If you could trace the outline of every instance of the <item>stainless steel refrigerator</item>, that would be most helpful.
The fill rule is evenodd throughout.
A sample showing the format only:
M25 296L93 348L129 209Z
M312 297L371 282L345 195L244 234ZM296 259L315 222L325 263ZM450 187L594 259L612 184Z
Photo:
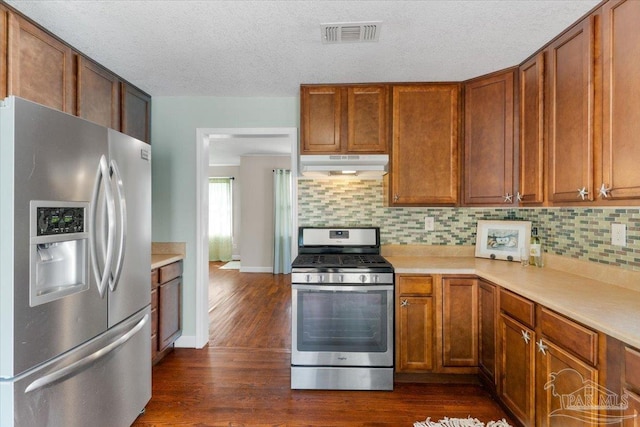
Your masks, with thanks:
M151 207L150 146L138 140L79 118L15 97L8 97L0 105L0 426L130 426L151 398L150 286Z

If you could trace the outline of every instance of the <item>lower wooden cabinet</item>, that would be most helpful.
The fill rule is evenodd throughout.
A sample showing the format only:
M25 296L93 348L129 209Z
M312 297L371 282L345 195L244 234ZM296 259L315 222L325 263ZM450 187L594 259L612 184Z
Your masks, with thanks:
M535 331L514 319L503 312L500 317L499 333L501 338L500 343L500 371L499 396L502 401L523 426L534 426L535 420Z
M151 340L152 350L152 360L155 363L162 359L172 348L173 343L181 334L181 303L182 281L182 261L178 261L151 271L151 294L152 334Z
M497 287L490 283L480 280L478 286L478 358L479 372L487 384L497 390L497 360L498 336L497 332L498 324L498 296Z
M396 372L420 372L431 371L434 366L434 311L433 276L420 276L398 275L396 283L396 314L397 318L396 341Z
M478 363L478 283L476 278L442 278L443 293L442 298L442 318L443 322L442 339L442 367L476 367Z

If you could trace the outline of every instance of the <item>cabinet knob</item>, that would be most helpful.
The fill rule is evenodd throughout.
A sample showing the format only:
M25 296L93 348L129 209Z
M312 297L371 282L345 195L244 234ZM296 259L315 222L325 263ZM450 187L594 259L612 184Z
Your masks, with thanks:
M522 202L524 198L524 196L519 193L519 190L516 194L516 198L517 202Z
M546 351L548 347L548 346L544 344L542 339L540 339L536 344L538 348L538 351L544 355L546 355Z
M527 331L522 330L521 332L523 340L524 340L526 344L529 344L531 338L530 337L530 333Z
M589 192L586 188L587 187L583 187L580 189L578 189L578 196L576 197L580 197L583 201L588 196Z
M394 194L393 200L394 202L398 202L400 197L399 194L395 193L397 194Z
M513 195L508 193L504 196L504 202L507 203L513 203Z
M599 193L602 198L608 198L610 194L609 195L611 188L609 187L607 187L605 183L602 183L602 184L599 190Z
M409 305L409 304L408 300L405 299L401 301L401 307L405 307Z

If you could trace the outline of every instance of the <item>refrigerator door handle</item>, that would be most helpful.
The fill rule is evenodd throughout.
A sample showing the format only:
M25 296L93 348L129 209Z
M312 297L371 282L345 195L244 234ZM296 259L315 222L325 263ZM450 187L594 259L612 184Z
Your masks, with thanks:
M109 287L112 293L116 290L122 270L126 245L127 229L126 201L124 191L122 179L117 164L114 160L111 160L110 165L113 175L111 179L115 182L116 193L119 204L119 216L120 230L117 261L114 273L109 282Z
M113 260L115 227L115 209L113 196L111 188L106 182L109 177L109 170L107 160L102 154L96 175L91 204L90 240L91 244L90 252L93 269L100 296L103 298L107 288L110 275L109 271ZM107 247L104 263L104 267L101 274L98 259L97 222L98 200L101 186L105 189L105 201L108 215L107 222L108 226ZM105 183L105 185L100 184Z
M145 314L143 318L132 328L127 332L114 341L85 357L75 362L49 374L37 379L26 387L25 394L44 387L53 383L67 378L84 369L106 355L123 345L139 332L149 320L149 314Z

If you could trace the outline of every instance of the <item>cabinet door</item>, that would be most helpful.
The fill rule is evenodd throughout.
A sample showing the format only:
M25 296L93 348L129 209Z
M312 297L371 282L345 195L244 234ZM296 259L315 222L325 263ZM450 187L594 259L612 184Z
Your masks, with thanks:
M517 198L521 204L541 204L544 200L543 186L544 154L544 51L522 65L519 70L520 100L520 125L519 181L519 188Z
M181 284L182 278L180 277L160 285L158 289L158 314L159 316L158 323L159 352L163 350L172 343L181 334Z
M524 426L534 426L535 418L534 406L535 394L535 332L506 315L502 314L500 318L500 334L501 338L500 361L500 378L499 395L503 402Z
M548 49L549 103L548 155L549 159L549 198L551 202L571 202L593 200L593 116L594 54L594 41L592 23L592 18L588 18L571 29L554 42Z
M7 56L8 30L9 26L9 11L0 4L0 58L2 58L2 65L0 68L0 99L4 99L7 95L8 80L7 63L8 65Z
M75 111L74 88L73 52L68 46L16 14L10 14L10 23L8 53L9 57L8 66L8 94L18 96L64 112L72 113Z
M615 0L605 3L602 15L603 45L603 181L597 183L606 195L600 194L600 198L609 199L640 199L640 169L638 165L640 161L640 82L637 78L640 74L640 33L637 26L640 21L640 2L636 1Z
M496 361L497 349L497 337L498 311L497 290L495 286L483 281L479 281L479 349L478 362L482 374L495 386L497 386L497 365Z
M624 419L623 423L623 427L640 427L640 396L625 388L623 391L627 396L628 405L623 414Z
M397 371L402 372L429 371L433 369L433 297L413 297L401 295L399 299L399 318Z
M131 136L144 142L150 143L151 111L151 97L139 90L127 84L121 83L121 132Z
M77 115L93 122L116 130L120 130L120 80L114 75L90 60L78 55L77 58L77 74L77 92L78 96L77 107Z
M600 387L598 385L598 371L553 343L542 339L536 343L537 353L537 361L536 368L537 378L536 415L538 427L593 427L598 426L598 411Z
M458 201L458 166L459 86L454 84L434 85L418 85L394 86L392 98L392 137L389 203L394 206L415 205L455 205Z
M443 283L443 362L443 366L465 366L470 367L478 365L478 284L476 279L466 278L444 278Z
M347 152L386 153L388 149L388 87L384 85L375 86L359 86L347 87L348 125Z
M464 151L464 204L469 205L513 205L514 201L514 88L514 71L508 71L503 73L473 80L465 84L465 128Z
M342 89L338 86L301 86L301 93L301 154L338 153L342 151L341 137L342 133Z

